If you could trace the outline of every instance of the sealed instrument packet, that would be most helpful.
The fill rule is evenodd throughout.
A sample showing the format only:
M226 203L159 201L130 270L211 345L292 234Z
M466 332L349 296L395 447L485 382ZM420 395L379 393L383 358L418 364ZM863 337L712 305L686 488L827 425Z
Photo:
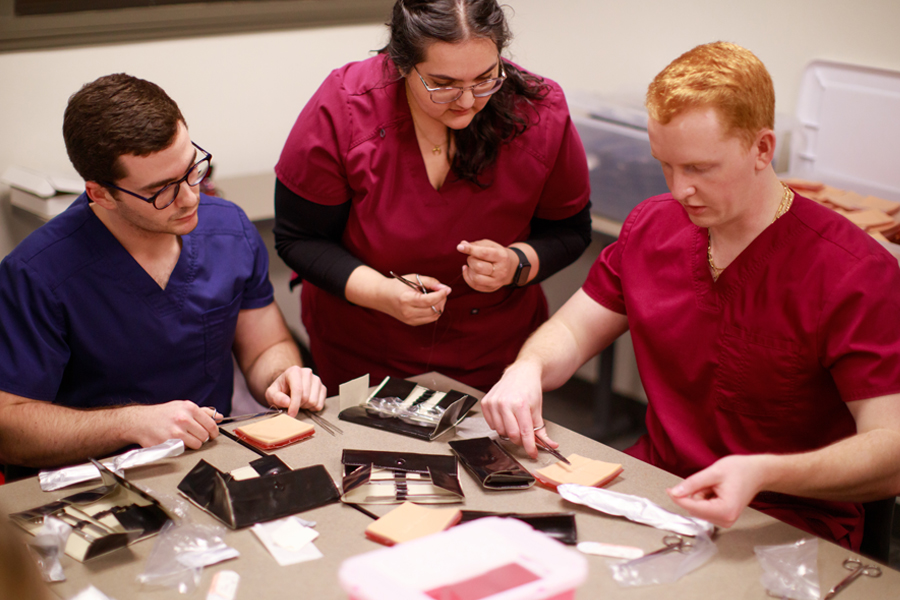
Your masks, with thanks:
M280 448L308 438L314 434L316 428L311 424L302 422L285 414L279 414L278 416L248 425L236 428L234 432L239 438L263 450L271 450Z

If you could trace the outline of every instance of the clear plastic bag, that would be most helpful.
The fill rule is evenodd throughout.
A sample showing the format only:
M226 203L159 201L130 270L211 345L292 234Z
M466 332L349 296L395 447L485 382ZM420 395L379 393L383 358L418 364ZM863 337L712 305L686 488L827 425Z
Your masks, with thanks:
M169 515L174 516L179 523L184 524L191 521L191 504L188 500L181 496L158 493L154 492L153 495L160 504L164 506Z
M60 559L65 550L68 538L72 530L71 526L59 519L50 516L44 518L43 526L35 532L35 537L28 545L29 549L37 564L43 579L47 582L56 582L65 581L66 579Z
M92 585L83 590L69 600L114 600L114 599L106 595L101 591Z
M414 425L427 425L434 426L439 423L446 409L438 406L426 407L426 403L415 403L407 408L403 406L404 400L397 397L387 397L381 398L377 397L371 399L366 405L366 410L371 414L382 417L393 417Z
M649 554L643 557L621 563L611 565L612 576L617 583L624 587L641 586L655 584L672 583L706 563L718 551L715 544L707 535L700 535L689 541L690 546L681 550L674 550L663 553Z
M173 588L182 594L192 592L199 583L203 567L239 556L238 551L226 545L223 539L225 528L215 525L204 525L188 522L176 525L173 521L169 521L163 528L149 557L144 572L136 578L140 584Z
M796 600L819 600L820 589L817 568L818 544L816 538L808 538L792 544L771 546L756 546L754 551L764 571L760 581L771 596Z

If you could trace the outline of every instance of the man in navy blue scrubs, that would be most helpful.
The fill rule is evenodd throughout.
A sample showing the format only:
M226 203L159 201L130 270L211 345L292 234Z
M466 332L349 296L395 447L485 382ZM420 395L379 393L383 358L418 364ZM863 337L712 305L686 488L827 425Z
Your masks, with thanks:
M208 172L211 155L193 142L178 106L155 84L123 74L99 78L70 97L62 128L70 160L86 182L84 192L69 209L30 235L0 265L0 463L33 467L57 466L103 456L130 445L151 446L176 437L195 450L217 435L216 419L231 412L234 354L254 397L264 405L285 408L293 416L301 408L322 409L326 393L318 377L305 367L274 299L268 276L268 254L258 233L241 209L229 202L199 193L199 185Z

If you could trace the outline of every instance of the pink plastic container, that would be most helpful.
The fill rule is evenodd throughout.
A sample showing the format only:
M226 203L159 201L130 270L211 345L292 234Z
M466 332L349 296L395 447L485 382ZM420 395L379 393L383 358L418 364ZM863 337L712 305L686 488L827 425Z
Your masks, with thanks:
M517 520L493 517L481 519L429 536L391 547L356 556L344 561L339 572L340 584L352 600L569 600L574 598L575 590L587 578L587 561L583 556Z

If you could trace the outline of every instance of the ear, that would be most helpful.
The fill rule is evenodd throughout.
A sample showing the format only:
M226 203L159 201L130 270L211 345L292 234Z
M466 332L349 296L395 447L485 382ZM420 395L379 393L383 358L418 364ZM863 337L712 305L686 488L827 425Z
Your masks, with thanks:
M756 152L756 168L761 171L768 167L774 159L776 146L776 138L774 132L770 129L762 129L757 135L753 145Z
M116 205L116 202L107 188L96 182L92 181L85 181L85 191L91 201L108 210L114 209Z

